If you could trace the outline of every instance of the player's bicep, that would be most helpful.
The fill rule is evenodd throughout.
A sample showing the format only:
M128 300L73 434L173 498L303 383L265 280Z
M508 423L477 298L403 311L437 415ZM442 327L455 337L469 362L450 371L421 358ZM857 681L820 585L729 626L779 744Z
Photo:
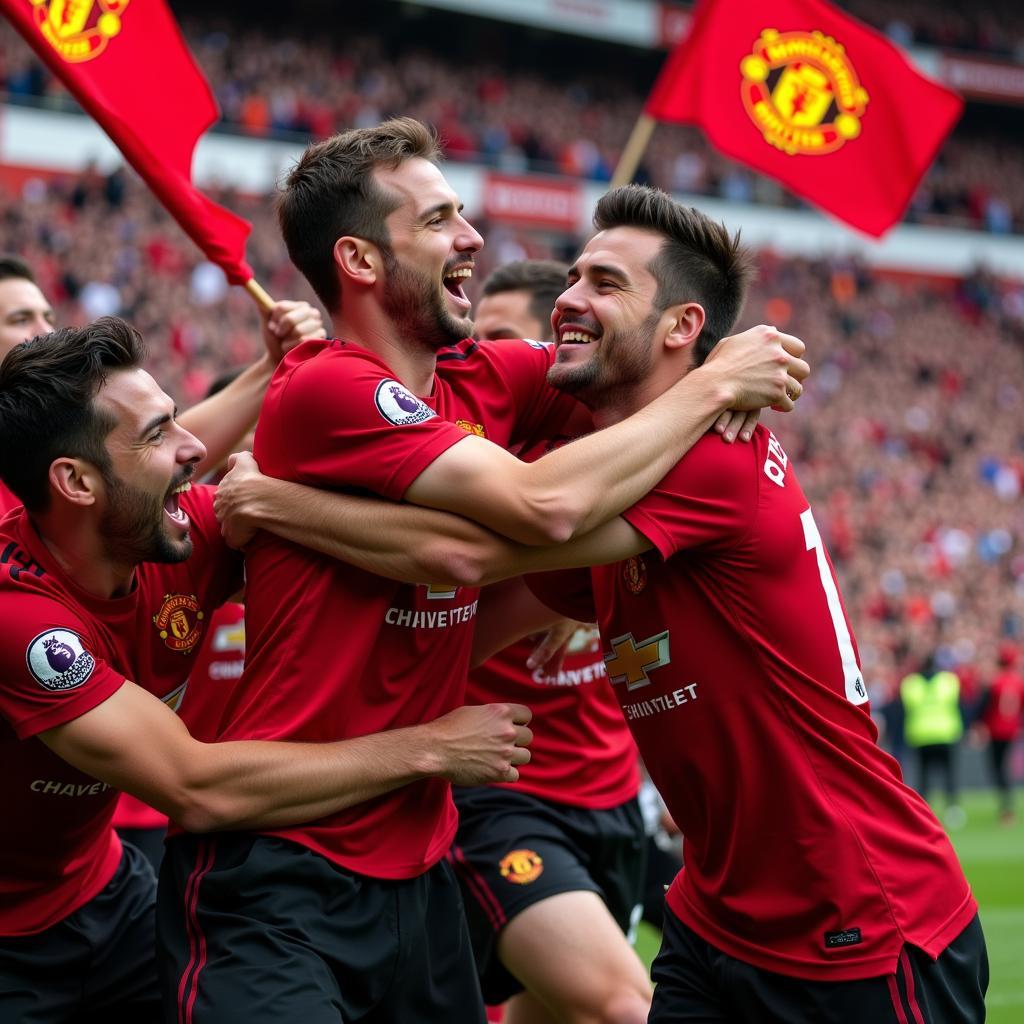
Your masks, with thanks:
M471 664L476 666L520 638L546 629L563 617L547 606L528 588L522 578L518 577L485 588L481 595L474 631Z
M612 519L591 531L563 544L546 547L534 547L523 550L520 557L519 573L531 573L562 569L572 569L607 564L624 560L652 549L654 545L648 538L621 516Z
M40 739L56 754L71 765L114 788L128 791L166 813L175 813L177 781L185 776L185 766L196 744L176 714L156 697L127 680L118 690L100 704L73 720L40 733Z

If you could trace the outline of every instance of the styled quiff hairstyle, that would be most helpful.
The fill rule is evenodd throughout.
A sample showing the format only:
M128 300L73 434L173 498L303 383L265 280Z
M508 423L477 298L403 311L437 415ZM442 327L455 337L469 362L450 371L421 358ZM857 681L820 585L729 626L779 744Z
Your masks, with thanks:
M34 284L36 280L32 271L28 264L20 258L12 254L2 253L0 257L0 281L10 279L24 279Z
M116 424L110 415L95 406L94 399L111 373L141 366L146 350L140 332L118 317L102 317L81 328L63 328L35 338L10 350L0 367L0 478L32 514L46 511L50 501L49 468L55 459L63 457L81 458L106 475L112 467L105 440Z
M659 312L677 303L696 302L704 308L705 323L694 347L694 365L703 363L714 347L732 328L742 308L753 269L752 255L740 243L739 232L732 236L723 224L715 222L698 210L675 201L666 192L646 186L628 185L608 192L598 202L592 222L599 232L622 226L654 231L664 237L664 244L648 267L658 284L654 305Z
M341 292L333 257L334 243L343 236L355 236L389 250L390 240L385 220L400 204L400 199L382 189L372 177L377 167L393 170L411 158L422 158L436 163L439 158L438 140L432 130L414 118L405 117L388 120L374 128L349 130L308 147L285 181L276 201L279 223L292 262L299 268L330 313L340 307Z
M513 261L500 266L487 277L481 289L481 298L509 292L524 291L530 295L529 312L540 324L548 325L557 298L567 287L567 265L551 260L534 259Z

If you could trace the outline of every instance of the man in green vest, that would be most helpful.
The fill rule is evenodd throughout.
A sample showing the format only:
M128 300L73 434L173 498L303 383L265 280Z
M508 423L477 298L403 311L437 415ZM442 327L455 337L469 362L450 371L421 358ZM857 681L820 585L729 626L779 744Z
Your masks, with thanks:
M899 686L905 714L904 733L907 746L916 750L918 759L918 789L927 798L933 773L936 769L944 776L946 797L945 821L948 827L955 828L962 826L965 820L965 813L958 803L956 748L963 734L963 720L960 708L960 680L954 672L940 669L933 655L928 655L919 671L906 676Z

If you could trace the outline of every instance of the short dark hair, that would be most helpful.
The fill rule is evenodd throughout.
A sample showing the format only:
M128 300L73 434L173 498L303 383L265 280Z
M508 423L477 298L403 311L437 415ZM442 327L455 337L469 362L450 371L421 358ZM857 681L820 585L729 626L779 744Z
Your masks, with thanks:
M507 292L524 291L530 294L529 310L531 315L542 324L548 323L557 298L567 287L567 265L553 260L532 259L513 261L500 266L487 277L482 286L481 297L486 297Z
M51 462L60 457L81 458L107 474L112 464L104 442L116 423L95 405L95 397L111 372L139 367L145 356L144 340L136 329L118 317L102 317L81 328L63 328L35 338L11 350L0 366L0 478L31 512L45 512L50 500L48 478Z
M303 273L329 312L338 310L341 294L333 259L333 245L339 237L357 236L386 248L391 243L384 219L399 206L398 198L379 187L372 176L376 167L395 169L408 159L418 157L437 162L440 152L436 135L431 129L411 117L389 119L375 128L350 130L309 146L288 176L277 200L278 221L292 262Z
M733 327L741 311L753 270L752 255L740 242L739 232L732 236L723 224L715 222L695 208L683 205L661 190L646 186L629 185L609 191L598 201L593 220L598 231L619 227L632 227L652 231L664 236L665 242L648 268L658 283L654 306L661 311L674 304L689 301L699 303L705 310L705 325L695 345L694 360L697 365L702 364L714 347Z
M0 254L0 281L10 279L24 279L36 285L36 279L29 265L22 259L12 254Z

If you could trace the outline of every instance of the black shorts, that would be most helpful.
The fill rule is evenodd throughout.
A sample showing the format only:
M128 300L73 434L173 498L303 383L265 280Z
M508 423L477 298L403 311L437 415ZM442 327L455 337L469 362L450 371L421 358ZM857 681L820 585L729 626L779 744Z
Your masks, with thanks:
M666 906L662 948L651 969L656 989L649 1021L653 1024L747 1024L979 1024L985 1020L984 996L988 985L988 962L983 933L977 915L935 961L916 947L904 945L895 974L850 981L809 981L762 970L719 951L686 926Z
M154 904L157 884L148 860L127 843L120 864L108 885L89 902L58 923L35 935L0 938L0 1021L22 1024L94 1024L158 1024L161 1017L155 958Z
M437 1022L447 1024L482 1024L485 1018L457 883L446 861L422 875L408 880L380 880L347 871L301 845L273 837L226 833L213 836L178 835L168 841L160 877L157 922L161 980L167 1024L256 1024L285 1021L306 1024Z
M590 810L557 803L508 788L480 787L454 790L461 823L450 855L462 888L471 937L485 998L489 1005L498 1005L524 988L504 967L496 955L497 938L507 922L533 904L563 892L586 891L598 893L623 931L628 932L642 898L646 851L645 833L638 801L632 800L609 810Z

